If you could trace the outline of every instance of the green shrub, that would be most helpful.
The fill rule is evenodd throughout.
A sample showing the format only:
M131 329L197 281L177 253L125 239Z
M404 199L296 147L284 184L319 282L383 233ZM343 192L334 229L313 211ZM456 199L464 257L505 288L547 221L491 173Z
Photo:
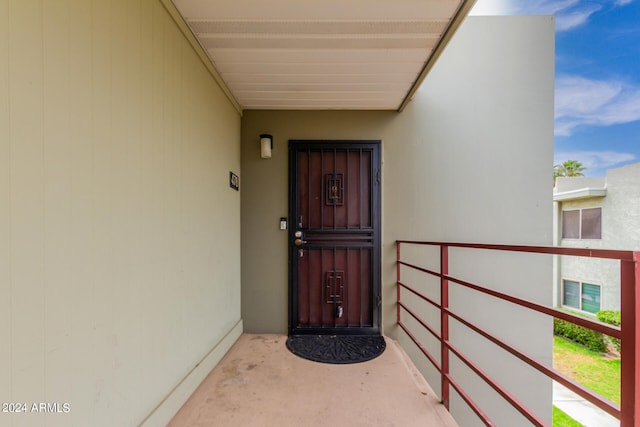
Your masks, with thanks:
M603 334L575 324L560 319L554 318L554 334L563 336L584 346L593 351L600 352L605 352L607 348L607 342ZM581 315L580 313L570 312L571 314Z
M603 310L596 314L597 318L602 322L616 326L621 326L621 312L618 310ZM607 337L612 343L615 347L618 352L620 351L621 347L621 343L620 339L615 338L611 337Z
M596 313L597 318L602 322L617 326L621 326L621 312L618 310L603 310Z

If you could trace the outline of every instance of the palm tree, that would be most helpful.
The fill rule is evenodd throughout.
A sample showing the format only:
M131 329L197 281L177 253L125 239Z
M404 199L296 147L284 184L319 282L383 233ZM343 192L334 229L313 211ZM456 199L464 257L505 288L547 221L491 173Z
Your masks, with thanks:
M570 177L574 177L585 176L582 172L586 169L581 163L575 160L568 160L563 163L563 167L565 171L565 176Z
M568 160L563 163L554 166L554 185L555 187L556 177L579 177L585 175L581 172L587 169L582 164L575 160Z

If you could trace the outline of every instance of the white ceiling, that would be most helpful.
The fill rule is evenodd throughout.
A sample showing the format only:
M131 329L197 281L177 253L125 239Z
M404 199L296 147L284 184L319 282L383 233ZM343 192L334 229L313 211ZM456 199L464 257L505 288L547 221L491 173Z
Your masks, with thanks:
M445 34L450 37L454 27L466 14L473 0L183 0L172 0L232 94L242 109L360 109L399 110L423 78L434 50Z

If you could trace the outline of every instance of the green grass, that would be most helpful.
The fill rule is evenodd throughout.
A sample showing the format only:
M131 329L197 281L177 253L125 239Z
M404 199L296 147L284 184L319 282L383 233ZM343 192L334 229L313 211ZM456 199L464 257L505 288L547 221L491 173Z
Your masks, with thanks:
M591 390L620 406L620 359L608 356L604 354L591 351L562 337L554 336L554 368Z
M553 418L552 425L558 427L584 427L583 425L576 421L561 410L555 406L553 406Z

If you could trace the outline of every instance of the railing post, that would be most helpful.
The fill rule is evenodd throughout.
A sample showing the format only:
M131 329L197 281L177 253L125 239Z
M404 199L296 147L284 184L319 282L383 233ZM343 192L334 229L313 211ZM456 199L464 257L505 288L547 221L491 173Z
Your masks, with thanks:
M401 279L400 275L401 269L400 261L401 259L400 242L396 242L397 248L397 283L396 281L397 287L397 324L401 323L401 305L400 307L401 295L400 285Z
M621 285L621 333L622 337L621 346L621 410L620 427L633 427L640 423L640 394L635 385L640 383L640 342L636 335L640 330L640 314L638 310L640 306L640 293L638 289L640 282L640 252L634 252L634 261L620 261Z
M441 386L442 402L448 411L449 410L450 396L450 390L448 377L449 373L449 349L445 343L449 341L449 317L445 310L449 308L449 303L448 280L443 276L449 274L448 267L448 246L441 244L440 249L441 296L440 304L441 306Z

